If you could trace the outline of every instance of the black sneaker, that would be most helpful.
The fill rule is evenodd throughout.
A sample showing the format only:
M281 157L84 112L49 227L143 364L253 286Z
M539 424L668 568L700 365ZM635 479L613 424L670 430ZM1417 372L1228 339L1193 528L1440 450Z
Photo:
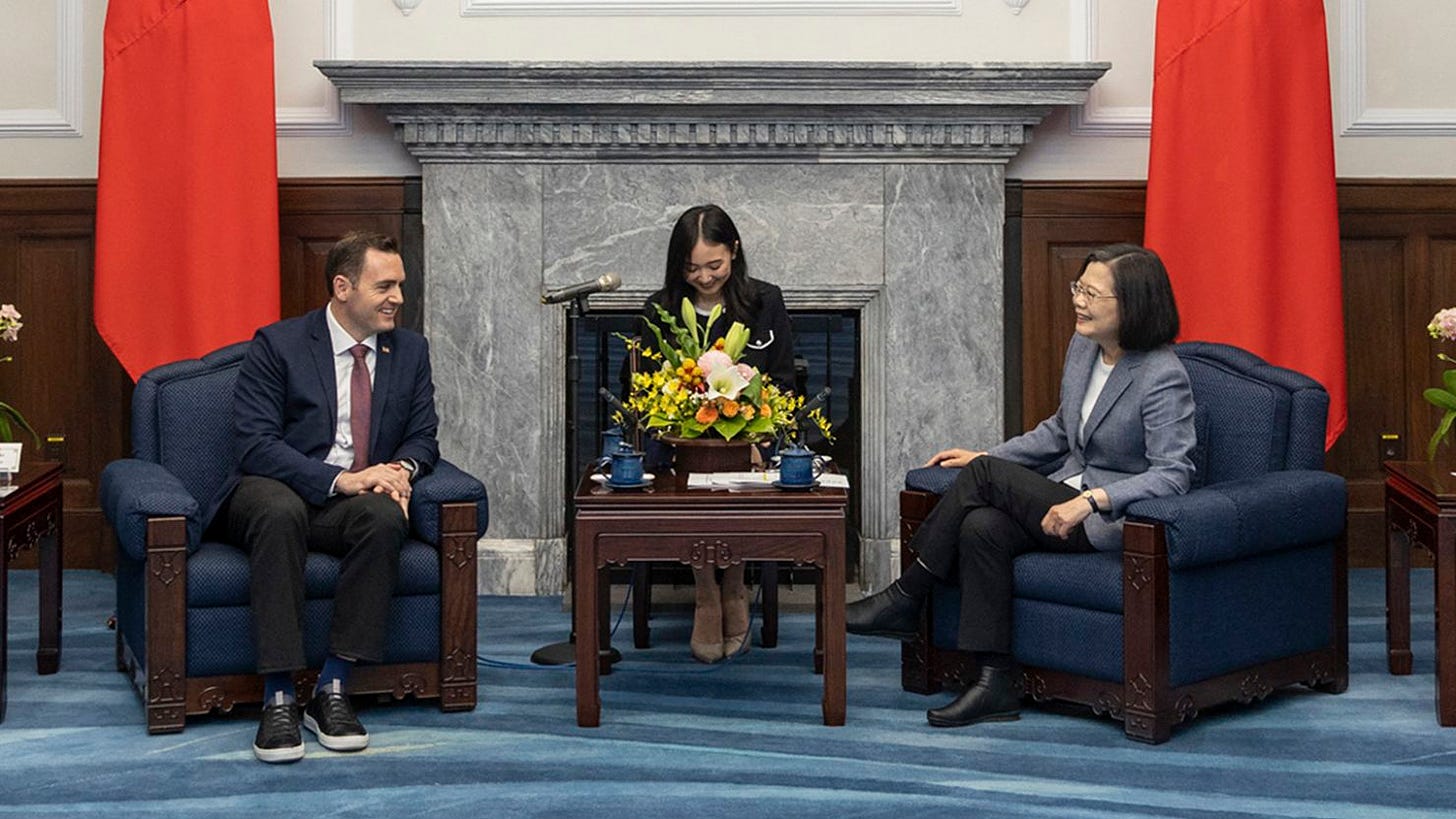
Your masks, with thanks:
M356 717L347 695L336 689L315 691L304 710L303 725L315 734L319 742L324 748L335 751L357 751L367 747L369 740L368 733Z
M265 763L287 763L304 758L305 750L300 730L298 708L294 701L284 700L281 696L273 703L265 705L262 711L260 723L253 746L255 756Z

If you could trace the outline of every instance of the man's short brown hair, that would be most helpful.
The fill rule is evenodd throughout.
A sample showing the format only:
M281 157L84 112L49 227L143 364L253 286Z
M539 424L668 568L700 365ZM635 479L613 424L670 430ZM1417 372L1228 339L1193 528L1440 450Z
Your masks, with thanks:
M325 271L325 285L331 299L334 293L333 282L336 276L343 275L356 287L364 265L368 249L399 256L398 244L394 238L380 233L361 231L353 231L341 238L330 250L326 260Z

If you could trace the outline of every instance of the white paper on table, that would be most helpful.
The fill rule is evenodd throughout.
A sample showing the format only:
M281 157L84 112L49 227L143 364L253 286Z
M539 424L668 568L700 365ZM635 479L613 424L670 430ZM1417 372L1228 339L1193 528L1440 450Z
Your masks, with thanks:
M704 488L718 490L736 490L769 488L780 478L777 469L757 472L737 472L689 473L687 484L689 488ZM832 473L825 473L818 478L819 485L828 488L849 489L849 479L847 475Z

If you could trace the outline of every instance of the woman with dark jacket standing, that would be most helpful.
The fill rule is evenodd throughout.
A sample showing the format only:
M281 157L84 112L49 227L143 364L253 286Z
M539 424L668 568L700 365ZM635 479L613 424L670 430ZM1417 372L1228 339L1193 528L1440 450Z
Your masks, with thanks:
M735 321L750 329L750 337L741 360L773 379L782 389L792 389L794 376L791 326L780 288L763 280L751 279L738 230L729 216L720 207L710 204L690 208L679 217L670 236L663 288L649 296L642 316L657 323L656 303L674 316L679 313L684 298L691 299L702 324L713 307L721 306L724 314L714 325L710 342L725 335ZM748 637L748 596L744 581L744 567L741 563L721 571L721 583L715 568L695 569L696 601L690 648L695 659L712 664L745 648ZM639 334L648 335L645 323Z

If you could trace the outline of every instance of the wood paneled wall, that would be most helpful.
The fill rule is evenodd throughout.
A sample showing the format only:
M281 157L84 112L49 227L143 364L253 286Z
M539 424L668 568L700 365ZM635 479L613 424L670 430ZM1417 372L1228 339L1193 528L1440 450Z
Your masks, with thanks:
M43 436L65 436L50 455L65 460L64 485L65 565L69 568L112 568L114 547L98 506L97 481L104 464L130 453L129 411L133 384L97 334L91 317L96 188L93 182L53 181L0 181L0 301L17 305L25 321L19 341L0 350L14 360L0 365L0 398L18 408ZM324 303L323 260L330 245L350 229L376 230L400 237L410 274L404 323L419 327L421 254L418 179L350 179L346 180L288 180L280 183L281 302L284 315L296 315ZM20 567L35 559L28 553L16 562ZM257 283L234 282L221 286L246 287ZM157 317L137 316L137 321L153 321ZM28 445L26 457L37 457Z
M1439 383L1438 347L1423 328L1437 309L1456 305L1456 181L1341 181L1339 193L1349 392L1349 425L1329 455L1326 466L1349 481L1351 566L1383 566L1382 434L1399 435L1396 457L1424 458L1424 445L1439 415L1420 397L1423 388ZM1075 276L1085 253L1100 245L1124 241L1139 242L1142 235L1145 186L1140 183L1027 183L1014 183L1007 216L1019 227L1020 285L1023 308L1020 321L1021 427L1028 428L1056 409L1060 364L1073 326L1065 284Z
M1351 489L1351 565L1381 566L1383 527L1380 434L1398 434L1400 454L1419 458L1437 415L1421 398L1422 388L1439 382L1438 345L1425 335L1424 326L1436 309L1456 305L1456 181L1380 181L1341 182L1340 204L1350 396L1350 427L1329 456L1328 468L1347 477ZM95 332L91 311L95 184L66 181L0 181L0 301L16 304L25 317L20 341L0 348L15 359L0 365L0 398L21 409L41 433L64 435L65 485L66 566L110 569L113 547L97 506L96 481L104 464L129 452L128 413L132 384ZM1103 244L1141 240L1145 189L1141 183L1010 182L1007 197L1010 306L1007 323L1012 383L1021 387L1008 401L1010 429L1028 427L1055 410L1061 360L1073 326L1065 289L1088 251ZM400 236L409 278L404 324L420 327L423 269L419 179L317 179L280 182L281 295L284 315L295 315L324 303L323 258L335 239L350 229L371 229Z

